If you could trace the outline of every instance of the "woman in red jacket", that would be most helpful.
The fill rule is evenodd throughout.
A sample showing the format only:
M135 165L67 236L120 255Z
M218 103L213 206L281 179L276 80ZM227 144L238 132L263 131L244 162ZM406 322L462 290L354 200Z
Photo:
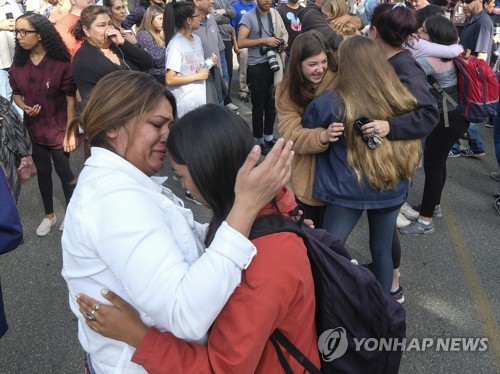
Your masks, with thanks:
M135 311L117 296L106 290L102 292L116 307L101 305L94 300L84 295L79 296L80 309L84 315L91 313L95 318L85 320L93 330L113 339L122 340L137 349L131 361L142 365L148 372L229 373L274 373L283 371L269 337L277 327L284 335L318 367L319 359L314 318L315 310L314 285L305 246L301 238L291 233L278 233L253 240L258 252L250 267L243 273L241 284L229 299L214 323L206 345L182 341L168 332L162 332L144 325ZM236 175L253 145L253 136L245 122L239 117L225 108L215 105L206 105L187 114L172 127L167 143L173 169L180 179L183 187L189 189L199 202L213 210L213 217L205 240L208 245L233 204ZM285 216L296 207L293 194L284 188L261 212L260 216L279 213ZM304 372L304 368L285 351L284 355L295 373Z

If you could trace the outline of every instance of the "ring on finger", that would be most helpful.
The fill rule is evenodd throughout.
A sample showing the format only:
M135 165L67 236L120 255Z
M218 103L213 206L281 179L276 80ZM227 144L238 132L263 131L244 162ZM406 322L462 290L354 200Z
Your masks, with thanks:
M95 305L94 303L93 310L93 311L97 311L99 310L101 305L100 303L96 303Z
M91 321L96 321L96 318L94 314L95 312L95 310L90 311L92 312L87 312L86 315L88 320Z

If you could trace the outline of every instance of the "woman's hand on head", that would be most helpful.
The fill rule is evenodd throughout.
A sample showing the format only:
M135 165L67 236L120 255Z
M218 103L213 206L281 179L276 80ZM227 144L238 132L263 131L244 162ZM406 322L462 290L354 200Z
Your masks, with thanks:
M147 333L149 329L142 321L137 311L129 304L121 298L112 292L104 289L101 292L102 296L112 303L112 305L101 304L96 300L84 294L77 295L77 302L80 310L87 324L93 331L111 339L122 341L133 347L137 347ZM89 315L94 317L91 319L88 318Z
M344 128L345 130L344 124L335 122L331 124L330 123L329 127L322 132L320 134L320 142L323 144L327 144L329 143L338 141L339 137L343 134Z
M242 201L255 207L257 213L268 203L274 198L281 188L287 184L291 175L291 165L293 157L293 141L286 142L281 137L276 143L264 160L257 166L260 156L261 151L259 146L255 146L240 169L237 176L235 186L235 191L236 201Z
M372 137L376 134L377 134L381 137L385 137L389 134L390 130L390 126L388 121L382 120L373 120L373 121L362 126L361 129L363 135Z
M338 31L346 24L350 21L351 18L348 14L341 16L331 21L330 22L331 27L335 30Z

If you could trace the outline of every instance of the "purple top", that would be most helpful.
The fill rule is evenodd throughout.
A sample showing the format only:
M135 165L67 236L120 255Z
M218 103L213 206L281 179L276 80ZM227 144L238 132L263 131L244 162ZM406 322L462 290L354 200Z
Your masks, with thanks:
M135 25L140 26L141 23L147 8L142 5L140 5L131 12L122 23L122 27L125 29L129 30Z
M66 96L75 96L76 87L70 62L57 61L45 56L38 65L34 65L29 58L23 67L12 65L9 72L9 79L14 95L21 95L28 106L39 104L41 108L40 113L34 117L24 115L24 123L33 142L42 145L57 149L62 149L67 123L67 105Z
M165 71L166 47L160 47L156 42L150 32L146 30L141 30L137 33L136 38L142 48L150 54L153 60L153 68L149 69L147 72L152 75L164 75Z

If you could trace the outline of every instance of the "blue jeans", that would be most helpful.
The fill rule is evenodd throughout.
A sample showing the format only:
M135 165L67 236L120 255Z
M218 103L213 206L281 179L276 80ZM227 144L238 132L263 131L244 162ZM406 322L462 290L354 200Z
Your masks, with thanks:
M485 150L484 144L481 138L478 125L473 123L470 123L469 129L467 130L469 146L471 150L478 153L486 151ZM458 140L452 147L451 149L454 150L459 151L460 149L460 141Z
M494 147L497 161L499 168L500 166L500 101L497 105L497 114L494 119Z
M371 209L367 210L369 229L370 250L373 263L373 271L384 292L389 293L391 288L393 276L392 243L396 221L399 211L399 206L393 209L389 208L385 209ZM344 243L356 225L364 210L360 209L353 209L329 204L326 206L323 227L328 231L333 234Z

